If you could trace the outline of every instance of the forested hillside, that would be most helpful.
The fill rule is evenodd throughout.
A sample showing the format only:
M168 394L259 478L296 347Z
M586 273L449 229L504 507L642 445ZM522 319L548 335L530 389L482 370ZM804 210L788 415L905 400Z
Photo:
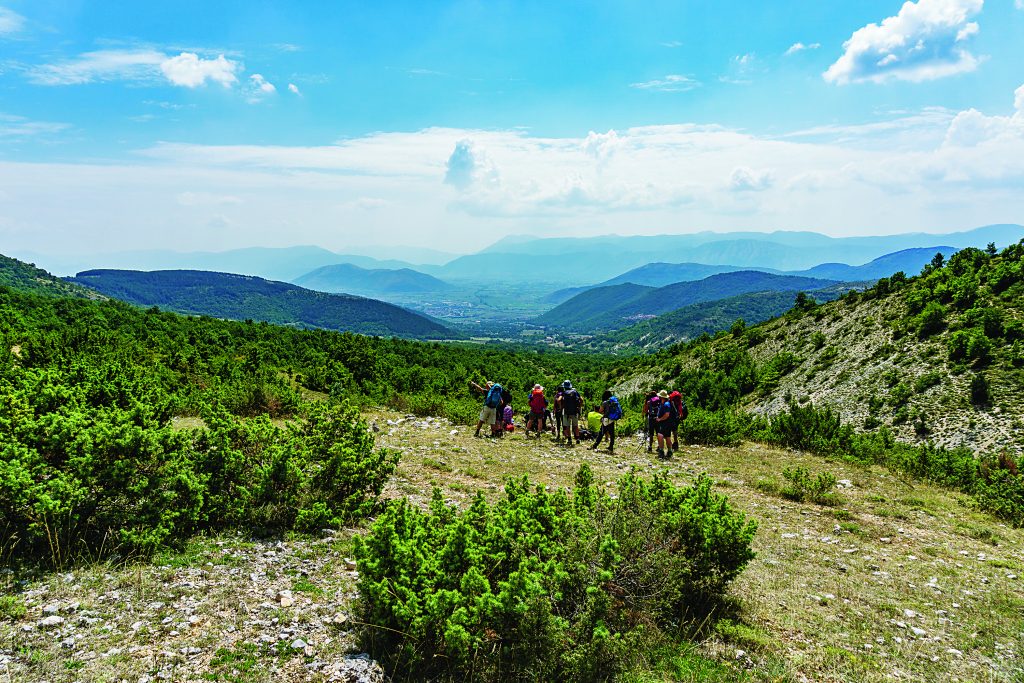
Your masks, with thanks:
M330 265L318 268L295 279L294 284L314 290L335 293L345 293L368 296L380 296L401 293L441 293L452 289L452 285L432 276L408 268L394 269L369 269L346 263Z
M637 285L623 284L588 290L577 295L536 319L535 323L561 329L589 334L623 328L640 320L670 312L689 305L732 297L752 292L813 290L838 284L834 281L803 277L778 275L754 271L738 271L718 274L693 282L679 282L654 289Z
M731 333L696 341L637 361L657 377L677 377L685 384L687 369L716 366L730 359L729 380L723 383L739 403L756 414L769 415L786 410L789 404L831 406L847 425L872 434L883 428L905 442L965 446L982 453L1008 449L1018 453L1024 448L1024 292L1022 260L1024 248L1020 242L1000 252L967 248L946 261L940 254L917 277L907 278L902 272L881 280L872 288L820 306L805 298L786 315L758 326L734 325ZM700 405L700 386L686 387Z
M707 334L713 334L729 329L736 324L755 324L781 315L791 309L799 292L795 291L756 292L685 306L616 331L596 336L573 345L573 349L620 354L634 354L656 350ZM820 303L833 300L857 285L851 283L814 290L806 294Z
M0 287L6 287L22 291L46 295L96 299L104 297L91 289L67 282L54 276L49 273L30 264L0 254Z
M318 328L377 335L435 339L446 339L458 336L446 327L421 315L388 303L356 296L317 292L286 283L267 280L258 277L201 271L156 271L92 270L79 273L71 282L91 288L105 295L142 306L156 306L181 313L239 320L249 319L299 327Z

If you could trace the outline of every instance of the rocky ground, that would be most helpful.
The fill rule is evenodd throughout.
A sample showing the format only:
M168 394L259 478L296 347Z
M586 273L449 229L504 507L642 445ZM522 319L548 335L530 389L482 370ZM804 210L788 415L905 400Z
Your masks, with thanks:
M554 487L567 486L581 461L587 461L609 489L623 472L667 470L680 483L708 472L736 506L758 521L757 557L731 588L737 611L708 629L698 651L753 680L808 681L970 680L1017 681L1024 679L1024 534L972 509L966 498L874 470L748 443L738 448L685 447L667 463L647 455L633 439L620 439L615 453L560 446L547 437L527 440L520 432L496 440L473 438L472 429L438 420L375 412L367 415L381 445L402 450L402 462L384 495L425 502L436 485L452 503L464 504L478 492L497 498L506 477L527 474L534 480ZM359 652L358 625L353 620L356 576L350 538L361 529L326 531L315 537L252 539L241 536L198 539L182 551L164 553L147 562L87 562L61 572L7 573L0 577L0 683L19 681L382 681L389 674ZM784 468L799 466L836 475L838 504L830 507L787 501L777 494ZM673 675L654 671L644 680L671 680Z

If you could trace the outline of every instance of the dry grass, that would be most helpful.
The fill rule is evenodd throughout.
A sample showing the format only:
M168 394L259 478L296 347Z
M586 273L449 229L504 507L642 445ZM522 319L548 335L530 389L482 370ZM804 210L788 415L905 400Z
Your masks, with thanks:
M740 670L749 657L753 680L808 681L1024 681L1024 530L1010 528L970 508L965 497L897 477L889 473L748 443L738 448L687 447L666 463L638 450L633 439L620 439L616 453L558 446L547 437L528 440L519 432L499 440L473 438L471 428L418 420L387 426L401 416L374 412L366 417L379 426L378 443L403 451L402 463L384 493L425 504L434 485L452 502L465 505L478 491L493 499L499 496L506 477L523 475L551 487L569 486L581 461L591 464L597 480L610 488L631 467L644 474L664 469L681 484L707 472L736 506L758 521L755 559L730 589L736 611L711 628L697 651ZM351 550L346 535L333 539L248 540L236 537L203 539L144 565L93 564L67 573L0 577L0 681L138 681L161 673L178 680L331 680L331 666L355 645L351 631L332 623L334 614L347 612L354 597L354 577L344 559ZM777 495L783 469L799 466L846 481L835 507L790 502ZM72 629L40 630L43 606L58 604ZM299 635L313 644L313 655L290 651L285 645ZM296 604L281 608L274 595L292 589ZM674 680L670 674L656 673L635 680ZM70 647L62 643L73 632L78 638Z
M1024 533L970 508L966 497L896 476L890 472L752 444L734 448L686 447L666 464L639 450L634 439L619 439L616 453L558 446L548 437L527 440L519 433L496 440L474 439L470 428L443 426L425 429L404 425L382 431L379 442L403 451L403 460L386 494L426 502L432 486L440 486L448 500L464 504L480 490L490 497L499 495L504 477L527 475L536 482L555 487L569 486L580 463L586 461L609 488L631 467L642 473L666 469L674 480L685 484L703 472L713 477L734 504L759 522L755 558L730 591L740 606L739 615L709 636L702 649L719 658L732 661L740 648L763 668L784 669L787 679L814 681L952 680L1020 681L1024 672ZM770 492L783 482L782 469L798 467L834 474L842 483L835 508L790 502ZM373 416L382 425L387 416Z

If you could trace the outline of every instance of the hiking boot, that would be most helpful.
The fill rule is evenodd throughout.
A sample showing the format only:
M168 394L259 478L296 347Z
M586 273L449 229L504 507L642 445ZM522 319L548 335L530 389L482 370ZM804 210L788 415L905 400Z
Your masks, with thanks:
M666 455L665 452L663 448L658 448L657 452L658 458L663 459L667 456Z

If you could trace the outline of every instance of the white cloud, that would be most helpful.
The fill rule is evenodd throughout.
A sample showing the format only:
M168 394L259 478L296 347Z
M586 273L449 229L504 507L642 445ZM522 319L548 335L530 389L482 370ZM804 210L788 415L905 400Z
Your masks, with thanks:
M729 188L734 191L760 191L769 189L773 185L774 179L772 173L768 170L759 171L745 166L737 167L732 171L729 184Z
M1018 9L1024 9L1024 0L1015 0L1015 7Z
M784 56L788 56L806 50L815 50L821 47L820 43L805 44L801 42L796 42L785 51Z
M677 74L670 74L662 78L644 82L631 83L630 86L632 88L665 92L685 92L700 87L701 83L691 77Z
M660 43L662 47L671 48L677 48L682 46L684 44L680 41L676 40L671 40L673 41L668 41ZM1024 0L1019 0L1023 2Z
M449 184L461 190L466 190L481 184L494 186L498 183L498 172L486 154L475 145L471 140L466 139L458 141L447 161L444 183Z
M7 139L20 139L55 134L70 128L70 124L53 122L33 121L20 116L0 114L0 141Z
M287 87L288 91L296 95L301 96L301 92L297 85L293 83L289 83Z
M238 197L231 195L224 195L201 191L186 191L176 195L177 203L182 206L194 207L236 205L243 204L242 200Z
M820 127L779 136L757 135L720 126L688 124L648 126L559 137L536 136L522 130L476 130L441 128L372 134L317 146L160 144L140 152L137 162L93 164L17 163L0 161L0 186L7 195L0 211L0 242L12 249L51 251L59 244L70 251L167 247L183 250L314 243L334 249L387 234L392 242L468 250L488 244L504 235L533 233L595 235L742 229L816 229L838 234L949 230L1019 219L1024 182L1024 113L1024 88L1006 96L1004 112L929 110L893 113L877 121ZM150 231L137 230L138 215L146 215Z
M391 203L386 200L376 197L360 197L353 200L339 204L340 208L348 210L353 209L361 211L376 211L386 207Z
M163 61L160 65L161 70L168 80L174 85L193 88L203 85L209 80L220 84L225 87L231 87L238 80L234 72L241 70L239 63L225 58L223 54L214 59L204 59L191 52L182 52L177 56Z
M1003 156L1006 150L1024 142L1024 84L1014 91L1014 112L1009 116L988 116L973 108L958 113L951 122L947 130L944 143L945 147L983 147L1002 146L1004 150L993 150L996 158Z
M259 103L276 93L276 87L261 74L255 73L250 76L247 91L247 101L251 104Z
M919 0L904 4L897 15L886 18L879 24L872 23L854 32L844 44L844 54L822 75L826 81L842 85L852 82L885 82L895 80L916 82L940 78L974 70L982 60L969 52L965 44L979 31L978 24L968 20L982 10L983 0Z
M24 17L10 9L0 7L0 36L12 35L20 32L24 27L25 21Z
M170 83L176 86L194 88L211 81L229 87L237 81L236 72L241 70L240 64L221 55L214 59L205 59L192 52L184 52L172 57L160 51L151 49L111 49L84 53L75 58L62 62L37 66L29 71L29 78L33 83L50 86L82 84L120 80L151 84Z
M726 83L742 85L747 85L753 82L752 76L763 71L755 53L746 53L742 55L736 55L730 60L728 73L719 77L719 81Z

